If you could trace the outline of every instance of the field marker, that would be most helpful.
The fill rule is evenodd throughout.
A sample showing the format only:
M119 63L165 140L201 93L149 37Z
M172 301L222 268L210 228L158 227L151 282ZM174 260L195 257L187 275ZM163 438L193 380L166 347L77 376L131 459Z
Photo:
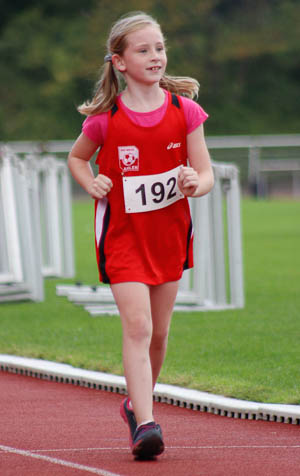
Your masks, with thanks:
M28 451L6 446L0 445L0 449L4 452L10 453L41 460L46 461L50 463L68 467L75 469L78 469L84 471L102 476L121 476L121 475L104 470L103 469L95 468L67 461L61 459L53 458L48 456L42 455Z

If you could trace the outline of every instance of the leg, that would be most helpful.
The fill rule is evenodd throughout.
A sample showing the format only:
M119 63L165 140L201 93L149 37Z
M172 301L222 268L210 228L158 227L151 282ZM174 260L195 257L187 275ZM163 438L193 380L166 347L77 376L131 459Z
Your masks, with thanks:
M141 422L153 420L152 374L149 351L152 333L152 326L149 287L141 283L130 282L126 283L112 284L111 288L120 313L123 330L123 359L124 371L129 395L133 406L136 419L138 426Z
M171 319L174 305L178 289L178 281L174 281L151 287L150 290L151 308L153 328L152 337L150 348L150 357L152 369L153 389L154 387L160 372L165 356L167 348L168 336Z

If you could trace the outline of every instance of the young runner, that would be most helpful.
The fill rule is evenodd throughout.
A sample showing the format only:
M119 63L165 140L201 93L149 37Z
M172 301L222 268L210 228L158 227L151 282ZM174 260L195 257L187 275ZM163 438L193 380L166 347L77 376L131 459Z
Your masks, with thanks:
M78 108L81 113L87 115L83 128L69 155L68 163L73 176L95 201L95 238L100 280L110 285L120 313L123 331L123 364L129 397L121 403L121 415L129 426L132 454L140 458L151 458L164 452L163 431L153 418L153 390L165 357L171 317L180 279L184 270L193 266L193 230L187 197L202 196L211 190L214 180L209 154L204 140L203 123L208 116L201 107L191 99L197 95L199 86L197 80L186 77L174 77L166 74L167 59L164 38L159 25L151 16L138 11L123 17L113 25L107 43L107 49L102 74L92 101L85 103ZM99 173L95 178L88 162L100 146L97 161ZM125 88L121 88L120 76L125 82Z

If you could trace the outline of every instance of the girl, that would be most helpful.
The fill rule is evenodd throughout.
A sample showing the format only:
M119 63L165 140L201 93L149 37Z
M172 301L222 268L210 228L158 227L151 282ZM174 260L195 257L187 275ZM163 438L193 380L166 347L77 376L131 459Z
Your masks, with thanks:
M69 155L68 164L73 176L95 201L95 238L100 280L110 285L121 316L123 332L123 364L129 397L121 403L121 415L129 427L132 452L136 457L149 459L163 452L164 446L161 428L153 419L153 391L165 356L172 311L183 270L193 266L193 231L187 197L197 197L208 193L213 185L213 174L208 151L205 142L202 124L208 116L192 99L198 92L199 83L191 78L170 76L165 73L167 61L164 38L157 22L148 15L138 11L122 18L113 25L108 40L103 72L93 99L79 107L79 111L88 116L83 125L83 131L76 141ZM96 162L99 166L99 173L95 178L88 162L100 146ZM120 92L120 77L125 80L125 88Z

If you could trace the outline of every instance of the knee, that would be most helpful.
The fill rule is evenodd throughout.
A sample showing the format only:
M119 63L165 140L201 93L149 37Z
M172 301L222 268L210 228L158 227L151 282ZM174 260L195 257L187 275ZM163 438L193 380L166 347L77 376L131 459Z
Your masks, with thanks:
M156 350L160 350L166 348L168 340L168 331L164 331L166 332L154 332L152 336L151 343L151 347Z
M142 314L138 314L140 315L133 316L128 320L124 326L124 333L126 337L137 342L148 341L150 342L151 338L152 332L151 320L146 316Z

